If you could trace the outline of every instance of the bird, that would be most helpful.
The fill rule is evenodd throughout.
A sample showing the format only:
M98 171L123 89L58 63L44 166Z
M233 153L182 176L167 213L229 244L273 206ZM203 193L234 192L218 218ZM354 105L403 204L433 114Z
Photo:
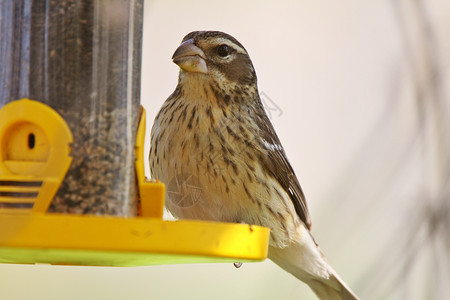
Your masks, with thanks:
M151 176L167 184L166 207L175 218L252 224L271 228L268 257L275 263L309 286L319 299L359 299L330 266L311 233L311 219L303 191L263 105L258 90L256 73L248 52L240 42L230 35L219 31L193 31L185 36L171 58L179 67L178 83L174 91L163 104L156 116L151 131L149 161Z

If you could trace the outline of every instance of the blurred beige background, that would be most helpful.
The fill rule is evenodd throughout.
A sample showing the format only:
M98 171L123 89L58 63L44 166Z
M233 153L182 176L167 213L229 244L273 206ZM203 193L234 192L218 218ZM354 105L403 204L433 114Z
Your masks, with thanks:
M331 264L345 281L364 299L450 299L450 133L450 4L447 0L313 1L205 1L145 1L145 14L142 90L142 103L147 108L149 132L153 118L163 102L176 86L178 69L170 58L184 35L193 30L222 30L236 37L248 49L258 75L260 92L263 92L274 125L305 192L313 220L313 233ZM245 265L237 270L230 264L178 265L131 268L112 268L0 265L0 299L316 299L307 287L269 261Z

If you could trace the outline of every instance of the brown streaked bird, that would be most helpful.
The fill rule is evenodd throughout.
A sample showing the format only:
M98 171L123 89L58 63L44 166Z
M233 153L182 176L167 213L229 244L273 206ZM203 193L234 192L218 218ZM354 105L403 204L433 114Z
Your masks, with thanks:
M295 173L287 159L285 152L264 109L258 93L256 73L247 51L236 39L225 33L214 31L195 31L185 36L172 58L180 68L178 86L164 103L155 119L151 134L150 166L152 176L168 184L166 206L175 217L185 219L197 219L262 225L271 229L269 252L269 258L291 274L308 284L320 299L358 299L327 263L310 232L311 222L305 198Z

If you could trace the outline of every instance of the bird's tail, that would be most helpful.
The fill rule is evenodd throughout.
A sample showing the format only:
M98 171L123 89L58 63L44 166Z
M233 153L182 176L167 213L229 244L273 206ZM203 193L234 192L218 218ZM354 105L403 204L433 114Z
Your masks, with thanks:
M328 265L320 249L319 249L310 233L303 225L298 229L299 237L292 244L287 247L283 248L270 247L269 252L269 258L282 268L310 286L319 299L336 300L355 300L359 299L339 277L335 271Z

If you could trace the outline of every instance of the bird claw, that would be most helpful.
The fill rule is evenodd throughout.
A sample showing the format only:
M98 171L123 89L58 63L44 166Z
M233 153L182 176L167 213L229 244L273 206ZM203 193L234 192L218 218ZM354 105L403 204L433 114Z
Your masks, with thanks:
M241 262L236 262L234 263L233 264L235 268L239 268L244 264Z

